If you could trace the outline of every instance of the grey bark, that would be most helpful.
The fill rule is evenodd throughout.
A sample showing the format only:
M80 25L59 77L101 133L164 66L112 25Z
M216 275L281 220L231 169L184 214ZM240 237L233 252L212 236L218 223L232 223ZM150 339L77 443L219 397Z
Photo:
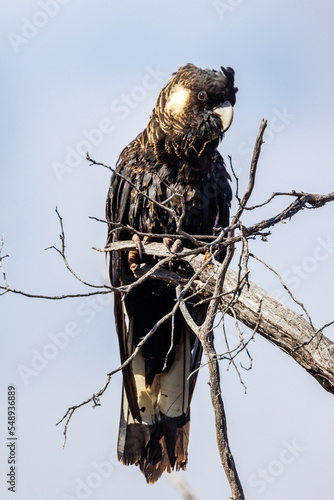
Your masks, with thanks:
M323 388L334 394L334 343L325 336L322 331L315 331L309 322L299 314L276 299L254 283L249 282L249 286L243 286L237 297L233 302L233 308L238 320L274 344L291 357L321 384ZM214 266L208 265L204 269L194 281L191 288L193 292L197 292L203 299L211 299L216 284ZM228 307L234 292L238 287L238 274L234 271L228 268L225 277L223 292L232 292L221 297L220 306L221 310L233 316L233 311ZM158 269L153 273L156 278L172 281L176 284L184 285L189 282L189 277L166 269ZM150 243L144 246L146 254L162 258L170 256L164 245L159 243ZM189 255L189 251L185 250L177 257L189 261L195 274L203 265L203 255ZM122 241L106 247L105 252L116 248L126 250L135 249L135 243ZM149 271L148 266L144 266L142 272L138 270L138 275L143 274Z

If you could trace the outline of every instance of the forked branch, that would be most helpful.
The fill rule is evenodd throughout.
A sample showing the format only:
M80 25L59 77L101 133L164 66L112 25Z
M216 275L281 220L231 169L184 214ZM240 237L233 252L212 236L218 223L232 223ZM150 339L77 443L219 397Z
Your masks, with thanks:
M244 500L244 495L228 442L225 411L221 394L218 360L213 341L214 320L218 309L252 329L252 339L257 333L269 340L294 359L328 391L334 394L334 344L322 333L333 321L316 330L307 312L308 320L275 299L256 285L248 281L248 239L258 236L264 238L270 234L267 229L283 221L288 220L301 210L318 208L334 200L334 192L324 195L299 192L275 193L264 203L250 207L246 206L253 190L257 166L267 122L262 120L253 153L248 188L241 200L238 196L239 206L230 226L222 229L217 237L190 235L182 230L182 222L185 212L178 216L175 211L167 206L168 199L159 204L154 200L149 199L176 219L177 234L171 236L191 241L193 249L185 249L177 255L170 253L162 243L150 243L144 246L144 254L156 257L156 265L140 264L136 270L137 280L133 283L117 288L124 294L130 293L132 289L148 279L166 280L176 286L177 296L173 309L157 323L143 338L135 351L121 366L107 374L107 378L102 388L83 402L69 408L58 424L65 421L64 440L65 445L69 423L76 409L90 403L95 407L100 405L100 398L106 390L113 375L130 363L150 336L154 334L160 324L175 314L179 308L185 319L200 339L209 371L211 396L215 414L217 439L221 460L231 487L233 500ZM81 283L94 289L90 293L55 296L33 295L10 287L4 269L2 256L3 242L0 242L0 269L4 282L0 287L0 294L11 293L55 300L71 297L78 297L109 293L116 289L105 285L94 285L79 277L70 266L65 255L65 236L62 218L57 210L61 228L61 249L52 246L61 256L67 268ZM253 210L268 203L278 196L291 196L295 198L284 210L272 217L247 227L242 225L241 216L244 210ZM201 326L195 324L187 308L187 301L190 295L195 295L208 303L207 315ZM100 252L127 251L136 249L135 243L130 239L131 233L146 236L130 226L121 227L129 231L129 240L110 244ZM242 242L243 247L237 274L229 268L236 242ZM248 345L241 339L235 354L228 350L230 362L234 363L234 357ZM169 264L176 260L183 260L188 264L171 271ZM220 265L215 259L215 255L225 249L226 255L224 262ZM120 175L117 171L88 157L92 164L101 165ZM147 235L158 240L164 235ZM204 261L203 252L211 256ZM179 196L183 200L180 194L176 192L171 197ZM122 177L124 181L131 183L126 177Z

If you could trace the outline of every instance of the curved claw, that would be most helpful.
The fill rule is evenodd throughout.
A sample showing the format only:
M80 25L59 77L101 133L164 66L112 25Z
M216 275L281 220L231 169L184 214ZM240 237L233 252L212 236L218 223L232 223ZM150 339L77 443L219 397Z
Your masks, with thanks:
M178 238L178 239L173 240L172 238L168 237L164 237L163 240L163 242L169 252L176 254L179 253L183 251L183 245L181 239Z
M203 264L207 262L211 259L211 254L209 250L207 250L204 255L204 257Z
M130 269L134 274L136 270L137 269L139 264L138 261L138 252L137 250L133 250L128 252L128 261Z
M136 250L129 251L128 256L128 260L129 266L132 272L135 274L137 270L144 253L143 245L147 244L150 240L150 236L145 236L142 242L140 238L137 234L132 235L132 239L136 246Z
M182 239L176 239L173 244L171 250L172 253L179 253L183 251L183 244L181 240Z
M136 247L138 251L139 255L139 256L142 260L143 250L142 243L139 236L136 234L135 233L132 237L133 242L136 244Z
M163 243L169 252L170 250L171 252L171 248L173 244L173 239L169 237L164 237L163 239Z

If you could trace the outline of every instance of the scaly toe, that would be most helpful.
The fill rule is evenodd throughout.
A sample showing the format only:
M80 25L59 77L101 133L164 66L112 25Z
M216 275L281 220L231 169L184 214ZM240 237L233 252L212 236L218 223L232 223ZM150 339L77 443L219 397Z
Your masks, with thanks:
M181 239L176 239L173 244L171 248L171 252L176 254L182 252L184 247L183 246Z

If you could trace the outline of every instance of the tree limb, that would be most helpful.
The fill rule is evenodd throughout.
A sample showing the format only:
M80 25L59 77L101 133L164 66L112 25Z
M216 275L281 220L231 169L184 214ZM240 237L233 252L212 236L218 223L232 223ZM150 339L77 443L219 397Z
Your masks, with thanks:
M178 308L201 342L209 371L211 398L215 415L218 449L232 492L233 500L244 500L244 495L228 442L225 412L221 392L218 360L224 357L216 354L213 335L214 321L218 309L232 316L237 324L238 320L253 330L252 339L257 332L269 340L294 359L329 392L334 393L334 345L322 332L330 323L317 330L313 327L311 319L304 307L294 299L305 311L309 321L272 297L255 284L248 282L248 260L250 255L247 240L258 235L264 238L271 233L263 231L291 217L304 209L318 208L334 200L334 192L324 195L292 191L288 193L275 193L264 203L250 207L246 206L253 190L257 166L267 122L263 119L257 137L252 160L248 187L242 200L237 196L240 205L228 228L214 228L219 231L218 236L207 237L190 235L182 230L182 220L185 215L184 199L181 193L174 192L171 197L161 203L157 203L144 193L138 192L172 215L176 222L177 228L176 234L171 236L190 240L196 248L184 250L176 255L166 250L165 246L159 243L152 243L144 246L144 253L159 259L155 265L142 262L135 271L136 281L116 289L126 294L149 277L168 281L176 285L177 299L172 310L158 322L143 338L132 355L123 365L108 374L105 384L96 394L79 404L69 408L59 423L65 420L64 439L65 444L68 425L76 409L92 401L96 407L100 404L99 399L108 387L112 375L120 370L134 358L141 347L164 320L173 316ZM52 246L62 257L67 269L83 284L100 290L85 294L76 294L50 297L30 294L13 289L8 284L2 261L7 256L1 256L4 241L0 241L0 274L3 278L4 285L0 285L0 295L9 292L34 297L53 299L94 295L101 293L111 293L115 288L104 285L90 284L77 275L69 265L65 253L65 235L61 216L56 209L61 225L61 249ZM283 196L295 196L294 201L281 212L270 218L247 227L242 226L240 218L244 210L251 210L268 204L274 197ZM187 308L190 293L209 303L206 317L202 325L195 324ZM243 247L239 262L239 273L228 269L234 250L234 244L241 240ZM101 251L110 252L117 250L128 251L136 248L134 241L121 241L110 244ZM249 356L246 345L239 330L240 344L232 353L227 345L229 362L234 364L234 359L244 348ZM173 209L166 206L167 201L176 196L180 197L182 212L179 217ZM111 170L135 188L131 181L107 165L97 162L86 156L93 165L101 165ZM167 263L184 260L188 265L173 271ZM226 248L226 258L221 266L215 259L215 255ZM123 227L133 234L140 233L129 226ZM204 251L210 254L209 260L202 260ZM153 235L157 240L165 235ZM234 231L239 228L239 234L234 236ZM116 223L115 231L121 226Z
M323 334L322 329L315 330L305 318L274 298L261 288L252 282L244 285L237 295L235 291L239 289L238 275L235 271L228 269L225 276L223 293L220 299L219 308L232 316L236 316L239 321L269 340L290 356L309 373L329 392L334 393L334 343ZM193 281L191 290L204 299L211 299L215 290L216 276L212 265L203 267L203 255L192 256L185 250L179 256L192 267L194 273L201 269L199 276ZM167 280L175 284L184 283L186 277L179 273L172 272L167 269L160 269L150 277ZM147 255L154 255L161 258L166 257L169 253L164 245L159 243L150 243L144 246L144 250ZM108 245L108 251L113 250L113 244L117 249L129 250L135 248L135 244L130 240Z

